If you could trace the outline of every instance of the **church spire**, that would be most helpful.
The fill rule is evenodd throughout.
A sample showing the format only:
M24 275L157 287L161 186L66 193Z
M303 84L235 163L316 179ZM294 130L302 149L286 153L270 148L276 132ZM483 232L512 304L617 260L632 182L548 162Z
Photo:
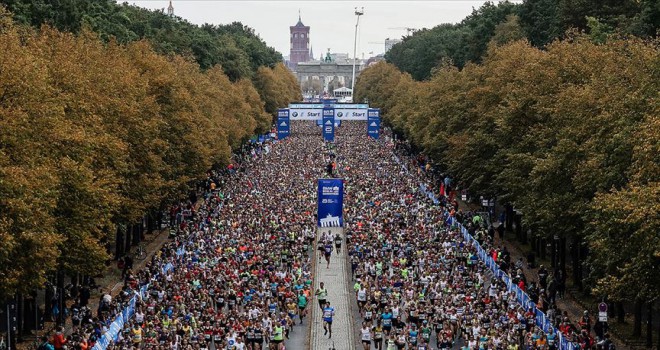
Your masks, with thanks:
M167 13L169 16L173 16L174 14L174 8L172 2L172 0L170 0L169 3L169 5L167 9Z
M313 48L311 44L310 43L310 47L309 56L311 60L314 60L313 52Z

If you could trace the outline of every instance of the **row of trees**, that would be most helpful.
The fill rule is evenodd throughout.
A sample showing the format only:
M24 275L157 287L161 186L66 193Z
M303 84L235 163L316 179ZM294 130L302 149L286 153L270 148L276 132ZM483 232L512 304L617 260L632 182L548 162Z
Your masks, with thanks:
M487 51L488 43L494 39L500 41L525 38L536 47L541 48L558 38L562 38L569 29L583 30L590 34L595 33L617 33L645 38L654 37L660 28L660 2L652 0L526 0L519 4L509 2L487 3L475 10L460 23L454 24L442 24L430 29L422 29L404 38L403 42L394 46L386 55L386 59L403 71L410 73L415 80L422 80L430 78L434 69L448 61L460 68L469 62L480 63Z
M660 112L660 42L610 37L602 44L593 37L577 34L564 41L551 43L543 51L523 40L501 45L492 42L481 64L470 63L459 69L448 64L437 69L429 80L419 82L390 63L380 63L362 72L356 86L357 100L367 99L383 111L384 121L429 156L438 168L453 175L470 193L513 203L524 215L525 225L537 236L552 241L554 234L573 243L573 272L577 286L583 282L596 297L606 296L615 301L655 302L660 288Z
M112 40L105 42L96 34L84 29L78 34L64 33L48 26L38 30L14 24L9 14L0 8L0 242L0 300L19 292L24 293L42 286L48 273L56 270L68 273L98 275L109 256L106 247L114 238L117 225L136 223L142 216L186 192L193 182L204 177L208 169L225 165L229 162L232 150L237 148L253 134L270 130L275 109L301 97L298 85L290 71L281 64L270 67L260 67L253 72L254 81L245 77L232 82L219 65L203 70L193 59L175 55L161 55L145 40L122 45Z
M41 0L0 0L14 16L17 22L38 27L45 23L65 32L79 33L84 28L88 28L97 33L104 41L115 40L120 43L124 44L143 39L148 39L156 51L162 54L176 54L193 57L203 70L208 69L216 65L222 65L224 71L233 82L244 78L252 78L260 66L274 67L282 58L281 54L267 45L255 34L254 30L237 22L226 25L194 25L179 17L169 17L161 11L151 11L127 3L119 4L113 0L63 0L59 1Z

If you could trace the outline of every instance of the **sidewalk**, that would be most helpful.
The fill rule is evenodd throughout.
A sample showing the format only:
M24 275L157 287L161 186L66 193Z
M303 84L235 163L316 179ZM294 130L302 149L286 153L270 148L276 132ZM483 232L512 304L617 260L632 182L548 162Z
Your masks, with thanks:
M345 243L343 243L340 255L334 250L331 258L329 268L326 268L326 263L324 258L319 262L319 251L315 250L316 267L314 276L314 292L319 286L320 282L324 282L325 287L328 291L328 300L335 309L335 315L332 326L333 332L331 340L324 334L322 319L322 314L315 298L311 304L312 308L312 323L310 344L312 349L317 350L333 349L340 350L346 350L353 349L355 345L353 330L353 320L351 308L352 294L349 293L349 282L350 278L346 262L346 250ZM339 228L324 228L323 231L331 230L334 236L338 231L343 238L343 229Z

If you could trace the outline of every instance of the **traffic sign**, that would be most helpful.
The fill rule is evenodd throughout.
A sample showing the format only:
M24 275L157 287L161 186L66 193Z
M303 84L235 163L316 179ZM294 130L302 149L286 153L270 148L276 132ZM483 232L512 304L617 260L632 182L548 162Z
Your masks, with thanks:
M598 317L600 322L608 322L608 315L607 310L608 312L608 307L606 303L600 303L598 307Z

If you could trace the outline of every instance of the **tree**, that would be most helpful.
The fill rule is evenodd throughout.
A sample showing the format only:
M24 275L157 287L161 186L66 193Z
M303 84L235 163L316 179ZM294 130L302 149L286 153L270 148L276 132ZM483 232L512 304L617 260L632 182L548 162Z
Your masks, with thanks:
M265 104L265 111L275 117L278 108L285 108L291 102L302 100L302 97L299 84L297 80L290 70L281 63L272 68L260 67L258 70L254 80L254 85Z
M520 21L518 15L508 15L506 21L499 24L495 27L494 35L491 39L491 43L496 44L494 45L499 46L515 41L525 39L525 35L520 25Z
M520 10L520 23L526 34L527 39L535 46L541 48L563 35L564 30L561 24L557 11L560 0L527 0L522 3Z

